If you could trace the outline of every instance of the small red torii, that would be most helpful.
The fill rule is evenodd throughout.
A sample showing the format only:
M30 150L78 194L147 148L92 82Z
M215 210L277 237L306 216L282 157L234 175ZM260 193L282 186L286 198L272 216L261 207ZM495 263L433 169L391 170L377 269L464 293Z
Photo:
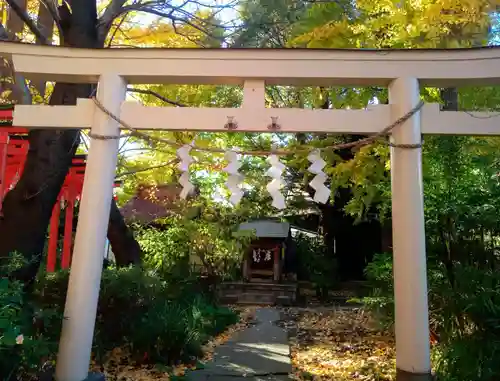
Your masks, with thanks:
M83 185L86 162L86 155L76 155L72 161L72 165L66 177L53 209L50 224L49 239L47 259L47 272L55 272L57 260L57 250L59 235L60 212L64 204L66 204L65 215L63 247L60 268L65 269L70 268L73 239L73 223L75 203L80 199ZM0 108L0 218L2 214L2 205L4 197L16 184L23 170L30 143L27 138L28 129L12 126L13 112L13 106Z

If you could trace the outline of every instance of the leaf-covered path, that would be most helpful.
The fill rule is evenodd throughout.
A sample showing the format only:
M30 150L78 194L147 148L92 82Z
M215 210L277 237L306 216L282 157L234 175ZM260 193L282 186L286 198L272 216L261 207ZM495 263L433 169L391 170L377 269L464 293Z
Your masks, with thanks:
M278 310L269 308L257 310L256 316L257 324L237 333L226 343L215 349L215 353L213 365L202 371L191 372L189 379L195 381L217 380L223 375L225 380L312 380L316 381L331 380L342 381L352 380L377 381L390 381L395 379L395 353L394 340L391 333L380 330L370 315L361 309L330 309L321 307L313 309L290 308Z
M350 380L373 381L388 381L395 380L395 352L392 334L379 330L370 315L361 309L335 309L322 307L309 309L293 308L256 308L251 307L242 312L242 321L205 345L205 356L203 361L191 365L181 364L167 371L157 367L144 367L133 365L125 353L116 352L105 366L105 372L109 380L132 380L136 381L169 380L210 381L223 379L227 381L242 380L275 381L282 380L345 381ZM123 355L124 366L118 366Z

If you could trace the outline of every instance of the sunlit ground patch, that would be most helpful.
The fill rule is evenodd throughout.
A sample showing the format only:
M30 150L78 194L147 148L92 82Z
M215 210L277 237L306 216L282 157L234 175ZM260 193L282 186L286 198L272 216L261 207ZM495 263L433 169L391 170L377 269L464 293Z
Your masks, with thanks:
M298 314L296 320L296 336L291 339L291 352L295 380L372 380L374 381L395 380L395 349L392 334L379 330L369 315L361 310L339 310L335 311L323 312L306 311Z

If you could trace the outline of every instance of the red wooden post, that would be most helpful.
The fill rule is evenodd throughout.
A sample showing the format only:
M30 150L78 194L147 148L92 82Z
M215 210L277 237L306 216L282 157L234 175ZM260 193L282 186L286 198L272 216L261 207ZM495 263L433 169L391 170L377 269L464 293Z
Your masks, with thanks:
M86 161L86 156L79 156L72 159L72 166L63 184L63 189L53 210L50 223L47 263L47 271L52 272L56 270L60 211L60 198L63 194L68 201L68 205L65 212L65 223L63 247L61 262L61 268L70 268L73 242L73 221L75 201L79 199L82 191ZM0 129L0 214L1 216L3 198L10 188L15 186L24 169L24 165L29 147L29 143L27 140L17 139L16 136L21 135L27 135L28 129L10 126ZM0 120L12 121L12 110L4 110L0 109ZM116 182L114 186L119 186Z
M71 194L68 198L65 214L65 221L64 236L63 247L62 260L61 265L62 269L66 269L70 267L71 257L71 251L73 240L73 221L74 205L74 201Z
M55 271L57 256L57 251L59 226L60 206L60 200L58 199L55 204L53 210L50 222L49 239L47 261L47 272L53 272Z
M60 211L60 198L63 194L68 201L68 205L66 209L63 249L61 264L61 268L69 268L71 261L71 255L73 240L73 221L75 201L81 195L86 164L86 156L79 156L72 159L72 167L65 180L63 186L63 190L59 196L56 204L53 209L50 224L47 263L47 271L52 272L56 270ZM19 176L22 174L29 146L29 142L25 140L14 138L19 135L24 135L28 133L28 129L11 126L0 129L0 216L2 208L2 201L9 188L15 186ZM0 109L0 120L12 121L12 109L4 110Z
M4 132L0 132L0 216L1 214L4 194L7 188L6 179L7 154L7 148L9 141L9 137L8 133Z

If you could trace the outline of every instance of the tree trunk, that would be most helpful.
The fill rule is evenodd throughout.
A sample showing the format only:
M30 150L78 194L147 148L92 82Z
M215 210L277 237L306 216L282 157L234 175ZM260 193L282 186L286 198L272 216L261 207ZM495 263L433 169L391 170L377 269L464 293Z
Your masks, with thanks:
M113 200L111 205L109 225L108 226L108 239L110 242L116 262L118 266L139 265L141 262L141 250L131 231L126 224L121 213L117 206L115 201Z
M8 97L10 100L15 99L22 99L22 89L17 88L15 85L15 79L11 77L12 69L10 60L4 59L0 57L0 94L11 91ZM8 34L7 38L12 36L13 37L22 32L24 27L24 23L20 17L13 11L8 6L5 1L0 11L4 12L4 7L8 7L6 9L7 19L5 23L5 29ZM27 4L26 0L17 0L16 2L22 9L26 9Z
M11 253L16 252L23 255L29 264L13 275L28 285L34 280L42 259L47 230L53 208L70 167L74 155L80 141L80 130L67 130L41 129L29 131L30 148L22 175L15 188L6 195L3 205L3 216L0 220L0 261L4 261ZM97 48L97 16L95 0L72 0L72 15L64 4L60 9L64 45L85 48ZM118 266L140 262L140 251L137 244L126 227L114 201L113 201L109 232ZM88 98L91 94L93 85L79 84L56 83L49 104L54 105L75 105L77 98ZM121 241L120 234L126 239Z

